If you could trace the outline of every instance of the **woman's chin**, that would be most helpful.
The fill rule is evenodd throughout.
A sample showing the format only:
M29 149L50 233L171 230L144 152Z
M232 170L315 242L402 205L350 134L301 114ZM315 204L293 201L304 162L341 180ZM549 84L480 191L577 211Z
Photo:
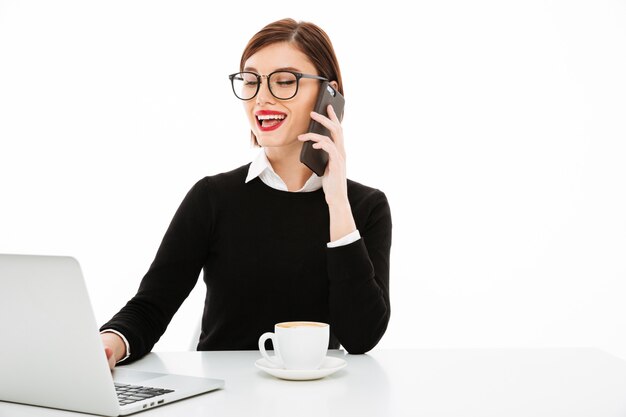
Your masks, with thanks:
M292 145L294 141L290 141L281 136L259 135L257 137L257 141L261 147L281 147L285 146Z

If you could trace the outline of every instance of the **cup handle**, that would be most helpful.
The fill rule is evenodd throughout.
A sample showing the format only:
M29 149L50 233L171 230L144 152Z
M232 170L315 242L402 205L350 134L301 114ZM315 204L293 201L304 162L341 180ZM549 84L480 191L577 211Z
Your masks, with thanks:
M259 350L262 356L270 363L282 368L284 367L280 354L277 343L276 344L275 334L271 332L267 332L260 336L258 344ZM278 361L270 357L267 352L265 348L265 343L267 339L271 339Z

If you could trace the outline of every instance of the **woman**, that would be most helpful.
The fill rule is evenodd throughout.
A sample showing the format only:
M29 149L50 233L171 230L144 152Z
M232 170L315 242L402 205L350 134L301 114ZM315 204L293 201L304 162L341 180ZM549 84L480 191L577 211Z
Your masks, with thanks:
M373 348L385 332L390 314L388 283L391 236L391 220L389 207L384 193L347 179L343 132L337 116L329 105L328 117L312 112L322 79L331 80L331 85L343 94L341 74L331 42L325 32L311 23L283 19L266 26L250 40L242 55L239 73L230 76L235 94L242 101L250 124L253 142L262 148L254 162L228 172L203 178L192 187L177 210L153 262L134 297L100 330L111 368L120 361L131 362L148 353L165 330L172 317L195 285L202 267L207 290L198 350L257 350L258 337L278 322L300 320L328 322L332 327L329 348L339 348L340 343L349 353L363 353ZM321 179L298 160L304 141L314 141L313 147L328 152L330 161ZM329 129L331 137L306 132L311 118ZM238 84L246 76L246 88Z

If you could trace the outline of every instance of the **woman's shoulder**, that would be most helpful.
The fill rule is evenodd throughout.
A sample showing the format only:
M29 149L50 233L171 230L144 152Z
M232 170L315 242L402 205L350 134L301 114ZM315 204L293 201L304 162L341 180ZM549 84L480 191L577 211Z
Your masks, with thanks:
M356 197L363 198L380 198L385 196L384 192L377 188L369 186L353 180L349 179L347 181L348 191L349 195Z
M388 205L386 194L381 190L349 179L347 181L348 191L348 195L351 205L353 208L357 205L362 205L373 206L382 204L383 205Z
M230 171L204 177L196 181L188 193L188 197L192 198L197 201L205 201L219 199L226 195L233 195L237 194L237 190L245 184L245 180L249 164L247 164Z
M199 180L198 183L205 187L209 187L213 189L227 188L231 188L234 186L242 186L245 182L250 163L249 163L229 171L212 175L206 176Z

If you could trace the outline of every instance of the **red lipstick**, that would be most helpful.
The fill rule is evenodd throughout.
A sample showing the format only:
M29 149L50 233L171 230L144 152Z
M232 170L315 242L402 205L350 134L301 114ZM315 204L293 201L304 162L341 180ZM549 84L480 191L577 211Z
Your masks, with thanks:
M287 117L285 113L277 111L269 110L260 110L255 112L255 116L257 120L257 123L261 131L265 132L274 130L279 128Z

